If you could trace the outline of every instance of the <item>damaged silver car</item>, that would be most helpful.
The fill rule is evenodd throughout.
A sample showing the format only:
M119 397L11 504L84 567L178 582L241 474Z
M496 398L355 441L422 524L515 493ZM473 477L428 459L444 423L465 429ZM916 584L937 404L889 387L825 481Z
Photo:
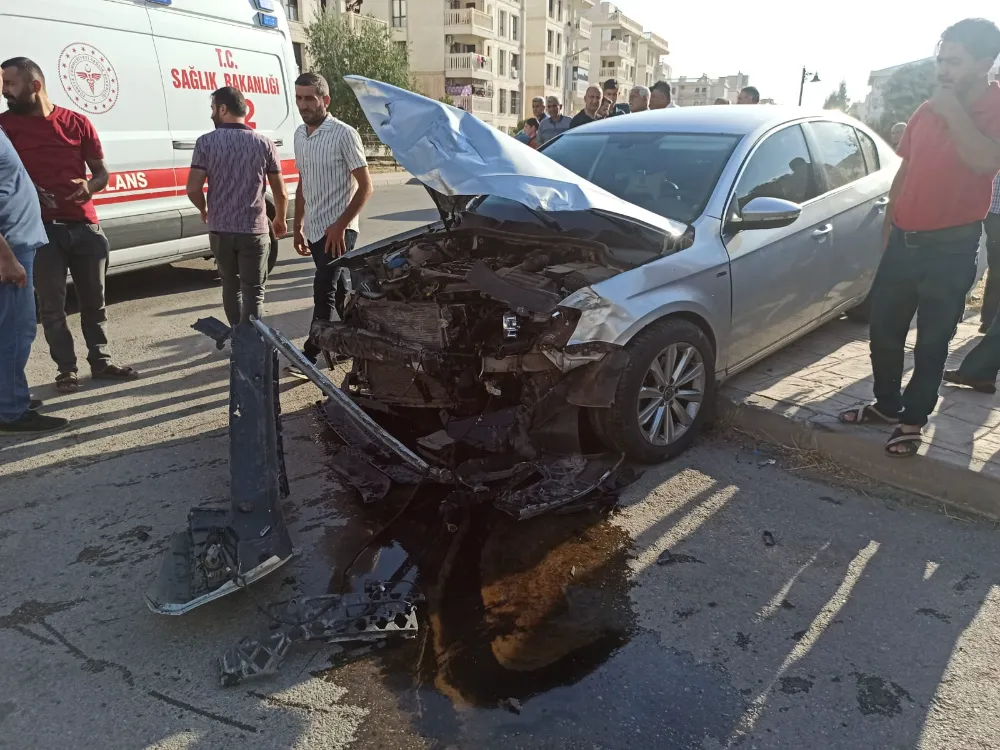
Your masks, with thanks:
M602 449L645 463L660 462L687 448L706 420L717 383L819 325L864 302L879 259L881 215L897 161L888 146L859 123L829 112L814 116L775 107L704 108L645 113L596 123L561 135L539 154L461 110L371 80L348 78L375 131L400 162L430 190L442 221L356 251L335 262L342 271L338 292L339 321L315 321L310 335L321 348L354 361L343 387L352 400L395 434L412 436L417 452L435 465L460 466L463 442L495 454L580 456Z

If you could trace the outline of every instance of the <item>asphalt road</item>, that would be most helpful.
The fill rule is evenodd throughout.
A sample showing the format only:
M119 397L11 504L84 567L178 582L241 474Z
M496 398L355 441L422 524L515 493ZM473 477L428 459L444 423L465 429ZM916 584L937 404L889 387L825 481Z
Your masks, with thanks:
M152 615L141 597L159 568L167 539L195 505L224 506L228 498L227 358L188 326L198 317L221 314L218 285L207 262L114 277L108 284L114 356L144 372L141 381L118 388L88 382L78 394L58 396L49 384L55 372L39 339L28 377L49 411L74 418L71 432L29 441L0 440L0 747L5 748L551 748L923 748L930 750L1000 747L1000 606L997 534L992 525L955 519L889 494L802 477L811 458L767 453L711 435L678 461L650 470L624 491L619 511L548 517L518 525L484 509L459 518L450 532L436 515L433 496L421 497L351 569L344 570L391 509L363 509L329 471L327 435L313 407L319 392L311 385L283 384L282 402L292 494L284 506L300 556L258 586L175 619ZM262 603L328 591L346 574L383 576L407 560L416 563L427 600L420 638L343 666L326 646L298 647L274 677L227 690L218 685L213 659L239 638L267 633ZM285 246L267 293L271 324L301 338L308 324L312 266ZM378 191L362 223L363 240L375 240L434 217L420 188L396 187Z

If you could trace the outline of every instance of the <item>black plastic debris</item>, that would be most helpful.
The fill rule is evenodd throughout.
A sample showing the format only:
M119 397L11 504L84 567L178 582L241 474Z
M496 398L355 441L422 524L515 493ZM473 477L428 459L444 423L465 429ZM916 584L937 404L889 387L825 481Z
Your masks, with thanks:
M771 531L764 531L762 535L762 539L766 547L772 547L776 545L776 540Z
M221 686L234 686L244 681L275 673L293 644L320 640L345 646L349 644L365 647L376 641L414 638L418 629L416 604L423 599L414 593L412 585L406 582L395 583L367 582L363 593L318 596L294 600L271 608L272 612L280 608L280 613L270 615L278 628L257 641L246 640L228 649L218 661ZM342 658L344 651L337 651Z
M293 547L280 506L280 498L289 496L281 432L277 352L261 338L253 324L243 324L234 329L230 365L229 433L230 443L230 509L192 508L188 513L188 528L173 535L158 578L144 596L150 609L160 614L180 615L208 602L237 591L282 566L293 556Z
M657 559L657 564L661 566L666 566L676 564L689 564L693 563L700 564L704 564L702 561L690 555L673 553L667 548Z
M213 317L198 319L191 327L196 331L205 335L212 339L216 342L216 348L221 351L224 347L226 342L231 338L233 331L232 327Z

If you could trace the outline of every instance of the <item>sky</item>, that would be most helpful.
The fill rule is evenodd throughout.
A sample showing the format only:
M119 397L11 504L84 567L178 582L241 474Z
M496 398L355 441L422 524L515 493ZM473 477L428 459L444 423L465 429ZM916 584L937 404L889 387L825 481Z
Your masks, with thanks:
M1000 3L996 0L958 0L917 3L900 0L827 0L823 2L793 2L786 0L685 2L669 3L664 0L616 0L619 10L665 38L671 48L668 59L675 77L707 75L712 78L746 72L764 98L773 98L778 104L797 104L802 66L818 74L821 82L805 84L803 105L819 107L844 79L852 101L865 98L869 71L932 56L940 33L955 21L974 16L987 17L1000 24Z

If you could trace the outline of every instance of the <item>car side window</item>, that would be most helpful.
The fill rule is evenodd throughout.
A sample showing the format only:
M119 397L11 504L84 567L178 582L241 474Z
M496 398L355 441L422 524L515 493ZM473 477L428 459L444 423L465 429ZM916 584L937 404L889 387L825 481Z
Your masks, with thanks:
M735 193L736 205L741 211L752 198L763 197L778 198L801 204L819 194L808 148L800 126L794 125L767 136L750 158L746 168L739 180Z
M855 129L850 125L830 121L808 123L813 134L818 148L818 167L825 176L828 190L834 190L866 176L867 172L865 160Z
M878 153L878 149L873 139L861 130L855 129L860 142L862 151L864 156L868 174L872 174L878 171L881 166Z

